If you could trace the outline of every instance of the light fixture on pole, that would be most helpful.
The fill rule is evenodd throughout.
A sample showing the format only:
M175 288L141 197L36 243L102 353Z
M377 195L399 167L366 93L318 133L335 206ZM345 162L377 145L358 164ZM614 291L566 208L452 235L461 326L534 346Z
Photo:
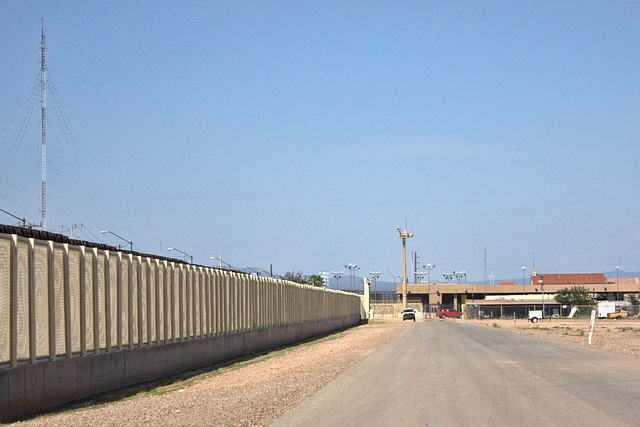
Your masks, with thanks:
M260 270L256 270L252 268L247 266L243 266L243 269L248 269L256 273L256 274L259 278L260 276L259 272L265 270L258 269Z
M523 292L523 296L525 293L525 271L526 267L524 266L522 266L523 279L522 280Z
M189 257L190 257L190 264L193 264L193 256L186 253L176 248L168 248L168 251L175 251L180 253L184 255L182 256Z
M428 283L431 284L430 277L430 271L436 267L436 265L435 264L431 265L432 264L426 264L426 266L423 265L423 269L424 267L427 271L428 279Z
M351 263L348 264L343 267L348 268L350 272L350 276L349 291L353 291L355 287L355 271L356 271L361 268L358 265Z
M379 272L370 271L369 273L372 278L374 282L374 299L377 299L377 278L380 277L381 273L381 272L377 271Z
M619 267L616 267L616 301L618 301L620 300L619 295Z
M542 320L544 320L545 314L545 304L544 295L543 280L539 278L538 283L539 283L541 287L542 303Z
M392 273L391 272L389 269L386 269L393 278L393 285L395 289L396 286L396 276Z
M453 274L453 276L457 278L460 285L461 279L464 276L466 279L466 273L464 272L458 272L454 271Z
M402 298L403 309L407 309L407 288L406 265L406 239L413 237L413 234L410 234L406 228L406 223L404 231L399 228L397 230L399 234L399 238L402 240L403 258L403 266L402 270L403 276L403 300Z
M220 264L221 269L223 266L223 264L227 266L230 270L231 269L231 265L223 261L220 255L220 258L212 256L213 257L209 257L211 261L212 260L217 260L221 263Z
M342 276L344 272L342 271L332 271L331 273L336 280L336 290L338 290L339 286L339 280Z
M448 283L450 283L450 281L454 276L451 274L443 274L443 276L447 282Z
M129 241L118 235L117 234L107 230L108 231L101 231L101 234L111 234L128 243L129 243L130 247L130 250L133 251L132 246L132 241Z

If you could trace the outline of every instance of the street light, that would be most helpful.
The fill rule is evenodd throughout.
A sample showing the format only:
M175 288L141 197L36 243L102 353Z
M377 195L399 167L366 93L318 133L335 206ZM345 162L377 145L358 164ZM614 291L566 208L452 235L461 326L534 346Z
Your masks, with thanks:
M524 266L522 266L523 278L522 282L523 288L523 296L525 293L525 271L526 267Z
M350 281L349 285L350 287L350 291L353 291L355 287L355 271L356 271L361 268L355 264L351 263L348 264L343 267L350 269Z
M182 254L184 255L182 256L186 256L190 257L191 262L189 263L192 264L193 264L193 256L186 253L176 248L168 248L168 251L176 251Z
M118 235L112 232L107 230L108 231L101 231L101 234L111 234L130 244L130 250L133 251L132 246L132 241L129 241Z
M450 283L450 281L454 276L451 274L443 274L443 276L447 282L448 283Z
M545 306L544 295L543 280L541 279L537 281L539 283L541 287L542 301L542 320L544 320L545 312Z
M620 300L619 295L619 267L616 267L616 278L617 276L616 283L616 301L618 301Z
M432 264L426 264L426 266L423 265L423 268L426 268L428 276L428 281L429 285L431 283L430 278L430 271L436 267L436 265L435 264L431 265Z
M373 299L377 299L377 278L380 277L381 273L381 272L377 271L379 272L370 271L369 273L371 276L374 282L374 294L375 298Z
M257 270L256 270L252 268L247 266L243 266L243 269L248 269L256 273L256 274L259 278L260 276L259 272L262 271L264 272L265 271L261 269Z
M392 273L391 272L389 269L386 269L393 278L393 284L395 289L396 283L395 284L396 276Z
M457 278L460 285L460 281L463 276L465 277L465 283L466 281L466 273L464 272L458 272L454 271L453 274L453 276Z
M342 271L332 271L331 273L334 277L336 280L336 290L338 290L339 284L339 280L342 276L344 272Z
M221 268L223 263L224 264L230 269L231 269L231 265L223 261L222 260L220 255L220 258L214 257L213 256L208 258L210 258L210 260L218 260L220 262L220 266Z

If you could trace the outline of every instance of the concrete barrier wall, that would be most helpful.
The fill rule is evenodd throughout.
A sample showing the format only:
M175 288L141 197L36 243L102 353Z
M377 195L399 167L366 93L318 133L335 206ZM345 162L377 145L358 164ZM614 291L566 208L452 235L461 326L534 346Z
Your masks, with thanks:
M18 408L50 407L97 392L140 381L145 381L249 352L281 345L339 328L355 325L361 320L362 304L359 296L265 277L260 277L141 254L25 237L17 234L0 233L0 414L20 415ZM81 378L91 378L89 387Z

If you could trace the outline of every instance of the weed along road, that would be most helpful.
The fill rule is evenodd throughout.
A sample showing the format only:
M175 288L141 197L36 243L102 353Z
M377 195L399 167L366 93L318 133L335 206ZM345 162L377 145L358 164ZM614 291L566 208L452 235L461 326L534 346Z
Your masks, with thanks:
M607 353L576 345L547 341L494 328L448 319L412 323L402 333L279 418L273 425L284 426L325 425L395 425L410 426L471 425L475 426L498 425L639 425L640 414L640 360L627 356Z

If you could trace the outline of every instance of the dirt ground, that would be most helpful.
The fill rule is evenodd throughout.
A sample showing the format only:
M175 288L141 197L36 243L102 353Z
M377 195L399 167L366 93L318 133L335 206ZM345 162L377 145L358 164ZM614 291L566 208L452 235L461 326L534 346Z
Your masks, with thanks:
M609 352L619 353L640 358L640 320L636 319L625 320L603 319L596 319L593 333L591 346L588 342L590 326L590 319L546 319L535 324L529 322L525 319L519 319L514 322L514 320L464 320L477 324L481 324L491 327L496 327L521 334L525 334L544 339L573 343Z
M113 426L128 425L221 425L229 426L266 425L331 381L335 376L347 370L403 331L407 324L398 318L375 318L370 323L314 341L252 357L249 360L188 373L179 377L103 396L91 402L84 402L72 409L19 423L36 426L63 425L67 427L93 424ZM445 321L478 324L537 337L588 346L589 319L563 320L548 320L534 324L521 320L490 320L484 321L453 319L430 319L429 321ZM596 320L591 347L606 351L635 356L640 364L640 320Z
M401 332L406 325L398 318L371 322L321 339L255 356L246 361L189 373L176 378L101 396L91 402L84 402L61 412L26 421L18 424L33 426L55 426L62 425L66 427L92 425L110 426L165 425L204 425L245 426L266 425L300 402L330 381L337 375L347 370Z

